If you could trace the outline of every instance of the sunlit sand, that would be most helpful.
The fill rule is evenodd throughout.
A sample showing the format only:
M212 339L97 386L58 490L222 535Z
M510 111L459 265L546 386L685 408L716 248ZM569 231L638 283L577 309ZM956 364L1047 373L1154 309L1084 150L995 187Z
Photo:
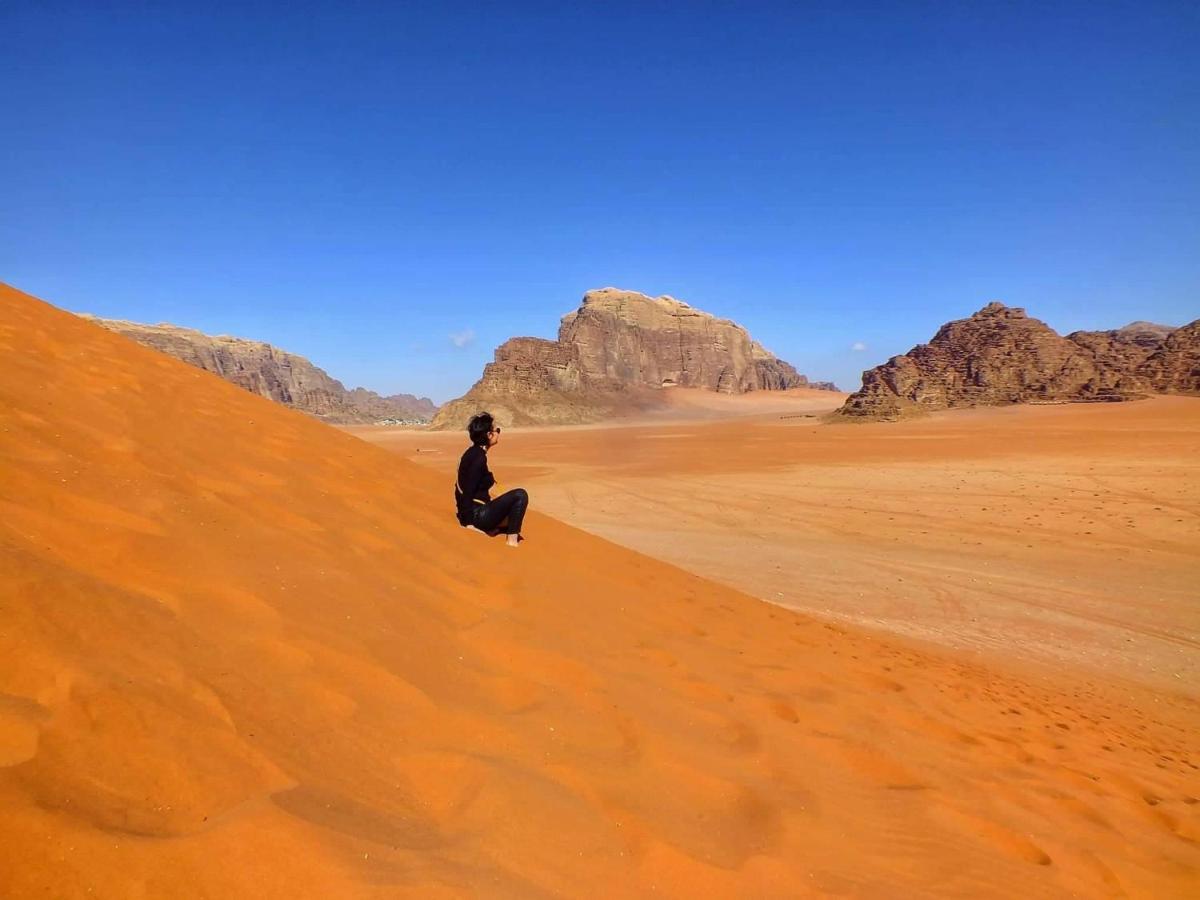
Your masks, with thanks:
M822 426L818 414L837 406L840 396L808 393L745 398L690 398L678 405L681 414L699 410L730 417L684 424L624 422L621 427L512 431L495 466L535 491L536 507L581 528L790 608L998 656L1063 662L1180 691L1200 685L1200 398L1168 397L1116 405L1066 405L959 411L904 424ZM365 429L359 435L438 468L462 437Z
M1064 439L1024 468L956 419L893 430L815 426L788 418L508 435L492 466L502 481L531 488L530 541L517 554L456 525L449 477L462 435L403 434L386 450L323 425L11 290L2 288L0 411L0 897L152 897L930 896L1189 896L1200 872L1197 714L1186 652L1152 678L1115 650L1110 677L1093 652L1106 635L1128 633L1165 666L1167 634L1195 636L1181 602L1196 489L1186 474L1193 419L1184 399L1128 408L1127 437L1098 426L1087 454ZM1012 579L1031 585L1032 617L1087 657L1034 648L1028 664L961 623L994 596L1016 628ZM1117 596L1120 565L1139 566L1157 604L1131 593L1153 635L1134 635L1131 604L1101 623L1059 593L1059 623L1038 608L1053 570L1066 579L1081 559L1090 564L1075 596ZM1106 509L1123 490L1135 524L1053 523L1042 538L1065 548L1017 554L1013 530L1023 514L1083 516L1085 503L1066 491L1091 483ZM546 512L698 570L738 584L756 541L779 548L759 556L793 571L734 589L551 518ZM959 585L1003 559L1004 588L944 589L942 626L911 580ZM751 597L788 586L783 601L821 614L818 619ZM910 609L923 643L889 633ZM1125 441L1143 442L1146 460L1132 469ZM1055 421L1115 411L1044 410ZM1045 500L1018 510L1022 482ZM1053 459L1081 461L1052 482Z

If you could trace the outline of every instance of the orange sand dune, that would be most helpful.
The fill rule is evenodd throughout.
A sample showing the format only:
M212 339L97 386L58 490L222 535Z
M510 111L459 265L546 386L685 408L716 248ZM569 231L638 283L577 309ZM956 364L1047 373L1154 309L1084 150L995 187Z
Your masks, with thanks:
M459 529L450 516L450 487L442 473L429 471L8 289L0 289L0 868L0 896L214 897L879 896L1185 896L1195 891L1200 868L1195 705L1173 696L1079 679L1026 677L787 612L534 513L520 551Z

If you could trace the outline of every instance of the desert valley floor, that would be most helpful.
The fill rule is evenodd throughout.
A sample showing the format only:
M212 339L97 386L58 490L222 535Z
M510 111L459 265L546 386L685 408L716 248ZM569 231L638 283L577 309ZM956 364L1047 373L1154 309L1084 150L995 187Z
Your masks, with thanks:
M1119 676L1190 697L1200 693L1200 398L1163 397L1136 403L1033 406L951 412L905 424L822 425L819 417L839 405L844 395L809 390L735 398L681 392L674 410L655 421L559 429L508 429L491 465L503 485L529 487L537 509L585 530L791 609L1004 658L1018 657ZM366 428L354 432L441 472L451 484L464 435Z
M375 431L376 447L5 287L0 294L0 897L457 897L1194 897L1200 884L1200 721L1196 667L1198 400L1169 398L1111 407L1057 407L956 414L898 426L826 427L813 418L830 399L796 396L744 410L679 409L676 419L633 426L507 433L492 462L500 479L530 487L529 541L515 552L452 521L450 477L463 435Z

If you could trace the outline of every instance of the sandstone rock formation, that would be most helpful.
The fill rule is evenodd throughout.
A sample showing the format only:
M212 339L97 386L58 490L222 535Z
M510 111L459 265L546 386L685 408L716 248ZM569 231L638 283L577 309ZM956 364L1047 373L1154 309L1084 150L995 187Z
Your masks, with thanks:
M1200 319L1171 332L1162 343L1138 368L1138 375L1148 381L1155 390L1171 393L1200 393Z
M1118 329L1091 332L1079 331L1070 334L1066 337L1088 350L1099 366L1105 370L1125 373L1132 377L1153 353L1161 348L1165 340L1175 329L1169 326L1139 321ZM1153 386L1147 381L1137 383L1136 387L1145 390L1154 390Z
M888 420L929 410L1035 402L1116 401L1144 396L1146 392L1200 390L1200 382L1194 373L1197 341L1186 338L1197 323L1182 329L1142 322L1105 332L1075 332L1064 339L1041 321L1028 317L1024 310L993 301L969 318L944 324L931 341L864 373L862 386L839 411L840 415ZM1181 331L1185 338L1171 343ZM1192 363L1185 362L1190 348Z
M303 357L286 352L267 343L226 336L211 336L198 331L166 324L148 325L126 321L83 316L97 324L219 376L252 392L333 423L368 423L390 419L427 422L437 410L430 399L404 394L386 397L362 388L349 391L338 381Z
M464 397L446 404L434 419L434 427L460 427L476 410L487 409L507 424L564 424L594 421L662 403L664 388L693 387L728 393L808 387L837 390L828 382L813 384L754 340L736 323L707 314L671 297L651 297L635 292L607 288L586 293L580 308L562 317L557 341L525 337L511 339L496 350L494 362L487 365L481 378Z

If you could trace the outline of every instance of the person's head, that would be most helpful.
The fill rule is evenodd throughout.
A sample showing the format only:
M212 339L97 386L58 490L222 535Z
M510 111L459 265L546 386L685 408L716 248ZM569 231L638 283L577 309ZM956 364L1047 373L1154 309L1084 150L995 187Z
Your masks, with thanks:
M469 436L473 444L486 448L495 445L500 439L501 427L496 424L492 415L486 412L482 412L472 417L467 428Z

